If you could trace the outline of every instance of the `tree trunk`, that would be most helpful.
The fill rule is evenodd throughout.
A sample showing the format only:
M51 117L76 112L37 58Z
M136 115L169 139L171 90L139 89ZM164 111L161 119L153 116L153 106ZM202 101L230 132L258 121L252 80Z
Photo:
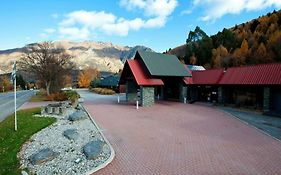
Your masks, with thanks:
M49 81L50 82L46 82L46 92L49 97L50 94L50 88L51 82Z

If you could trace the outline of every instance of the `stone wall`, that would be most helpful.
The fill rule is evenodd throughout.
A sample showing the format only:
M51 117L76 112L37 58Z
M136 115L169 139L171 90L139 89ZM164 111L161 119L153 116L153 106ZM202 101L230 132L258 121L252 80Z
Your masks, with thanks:
M126 101L129 102L135 102L137 99L137 86L134 81L127 81L126 84Z
M154 103L154 87L149 87L141 86L140 93L141 91L141 106L145 106L144 107L148 106L152 106Z

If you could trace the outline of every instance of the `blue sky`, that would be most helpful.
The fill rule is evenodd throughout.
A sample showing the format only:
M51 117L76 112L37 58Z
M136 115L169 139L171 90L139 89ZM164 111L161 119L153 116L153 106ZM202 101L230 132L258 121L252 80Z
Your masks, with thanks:
M2 0L0 8L0 19L1 23L0 32L0 50L20 47L33 42L62 40L81 41L88 40L110 42L116 44L132 46L137 45L144 45L151 48L156 51L161 52L185 43L188 32L198 26L202 28L208 35L214 34L221 30L250 20L257 17L281 8L281 0L174 0L119 0L115 1L107 0L23 0Z

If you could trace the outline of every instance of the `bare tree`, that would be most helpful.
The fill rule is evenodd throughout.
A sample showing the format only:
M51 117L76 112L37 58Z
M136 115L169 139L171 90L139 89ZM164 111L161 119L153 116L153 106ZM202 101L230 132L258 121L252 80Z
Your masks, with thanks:
M19 62L20 68L28 72L32 73L41 81L45 84L45 88L48 96L51 92L55 92L59 90L62 85L61 81L65 75L70 74L70 72L75 66L73 62L71 61L72 57L68 54L67 54L63 48L55 47L52 42L43 42L43 43L28 45L24 53Z

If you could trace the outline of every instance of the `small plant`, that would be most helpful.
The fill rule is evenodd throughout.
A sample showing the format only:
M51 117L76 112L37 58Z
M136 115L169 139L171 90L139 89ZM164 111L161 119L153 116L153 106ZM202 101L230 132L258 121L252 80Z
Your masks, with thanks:
M64 92L69 100L72 102L80 98L80 96L76 91L70 90L68 91L66 91Z

